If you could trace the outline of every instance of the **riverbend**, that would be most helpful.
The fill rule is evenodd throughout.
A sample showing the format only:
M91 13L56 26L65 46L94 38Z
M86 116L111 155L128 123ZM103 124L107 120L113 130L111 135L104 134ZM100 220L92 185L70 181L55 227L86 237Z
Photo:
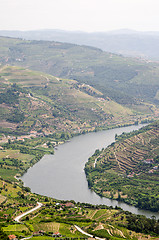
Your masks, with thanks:
M159 218L159 213L154 213L150 211L140 210L139 209L124 203L109 199L100 197L89 189L84 171L85 164L90 156L94 153L96 149L101 149L106 147L115 141L115 134L120 134L123 132L129 132L140 128L144 125L140 125L136 126L132 126L119 128L103 131L90 133L85 135L81 135L73 138L68 142L64 144L58 146L56 150L54 155L46 155L37 163L24 174L21 178L25 185L31 188L32 192L62 200L73 200L77 202L85 202L93 204L104 204L108 206L117 206L122 208L127 211L137 214L141 214L150 217L153 215Z

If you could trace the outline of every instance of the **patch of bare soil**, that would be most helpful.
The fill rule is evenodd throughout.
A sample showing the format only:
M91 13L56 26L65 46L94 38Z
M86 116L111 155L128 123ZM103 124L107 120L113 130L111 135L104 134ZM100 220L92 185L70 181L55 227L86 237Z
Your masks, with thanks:
M0 127L7 128L9 128L15 130L18 124L8 122L4 120L1 120L0 123Z

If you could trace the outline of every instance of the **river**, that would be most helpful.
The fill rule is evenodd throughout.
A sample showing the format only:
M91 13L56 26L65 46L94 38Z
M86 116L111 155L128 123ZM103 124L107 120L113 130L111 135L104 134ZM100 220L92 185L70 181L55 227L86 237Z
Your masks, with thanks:
M62 200L73 200L77 202L85 202L93 204L104 204L110 206L118 206L122 208L127 211L137 214L141 214L150 217L153 215L159 218L159 213L154 213L150 211L140 210L139 209L124 203L109 199L100 197L88 188L86 177L84 172L84 168L85 164L90 156L94 153L96 149L101 149L106 147L115 141L115 134L120 134L123 132L129 132L140 128L144 125L139 125L133 126L119 128L103 131L90 133L72 138L70 141L58 146L56 150L54 155L46 155L37 163L26 172L21 178L24 183L24 186L30 187L32 192Z

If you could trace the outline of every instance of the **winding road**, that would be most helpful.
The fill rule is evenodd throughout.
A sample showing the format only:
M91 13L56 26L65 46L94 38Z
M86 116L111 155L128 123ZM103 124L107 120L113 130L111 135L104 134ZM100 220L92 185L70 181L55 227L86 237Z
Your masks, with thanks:
M81 229L81 228L76 225L74 225L77 230L83 234L89 237L94 238L94 236L90 234L89 234ZM104 240L104 238L95 237L95 239L102 240Z
M25 216L33 212L41 207L42 207L43 204L38 202L37 201L37 206L30 210L24 213L23 213L20 215L14 218L14 221L19 222L20 222L20 219Z

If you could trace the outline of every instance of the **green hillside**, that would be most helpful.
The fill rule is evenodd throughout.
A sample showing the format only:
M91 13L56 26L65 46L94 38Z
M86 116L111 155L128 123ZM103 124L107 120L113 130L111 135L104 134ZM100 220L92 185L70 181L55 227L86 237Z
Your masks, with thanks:
M152 114L141 115L135 111L122 106L108 98L104 98L102 93L86 84L79 84L77 81L58 78L47 74L13 66L1 66L0 69L0 117L1 121L0 126L2 132L14 132L14 134L30 133L33 130L39 133L43 133L47 135L56 132L67 132L73 134L89 131L93 131L100 128L109 128L114 126L131 124L137 121L139 117L148 119L152 117ZM150 105L154 112L156 108L152 105Z
M157 240L159 235L159 222L153 218L149 219L144 216L137 215L126 212L119 208L108 207L103 205L95 206L90 204L76 203L73 201L62 201L31 193L29 188L23 187L19 181L12 182L10 181L5 181L0 177L0 186L1 190L0 195L0 204L1 208L0 215L0 240L8 240L8 235L15 235L19 239L23 239L31 236L31 239L42 240L50 239L54 240L58 237L52 233L60 233L60 239L83 240L89 237L81 233L76 227L77 226L85 232L90 234L93 236L111 240L125 240L123 239L132 240L130 239L138 240L136 239L144 240L148 238L150 240ZM39 209L31 213L20 219L20 223L15 221L14 222L15 217L34 208L36 206L37 202L44 204ZM95 239L93 237L88 239Z
M38 161L46 154L54 154L54 148L59 144L64 142L71 138L72 136L102 129L108 129L117 126L122 126L136 123L138 121L147 121L154 117L152 114L148 114L142 115L135 111L122 106L108 98L104 98L101 92L86 84L80 84L74 80L58 78L51 75L15 66L0 66L0 167L0 176L7 180L13 180L16 174L23 174L27 169ZM152 105L154 112L156 108Z
M157 220L135 215L121 209L104 206L94 206L89 204L61 201L31 193L29 187L24 187L22 182L17 177L21 175L37 162L46 154L53 154L57 144L63 143L74 135L94 131L151 120L158 116L158 109L153 100L153 91L157 103L158 94L155 90L158 81L156 75L148 99L146 92L150 85L146 83L142 102L134 93L127 99L127 89L121 91L123 85L118 83L115 76L119 76L120 82L128 81L134 86L138 84L143 88L142 71L146 71L154 77L154 69L158 69L158 65L149 64L145 67L145 63L139 62L129 59L125 59L118 56L105 53L98 49L81 46L51 42L25 41L18 39L0 38L0 146L0 237L6 240L8 235L13 234L20 239L34 235L31 239L58 239L51 235L58 231L63 239L83 239L88 238L76 229L75 224L89 234L103 238L115 240L124 239L158 239L159 225ZM87 164L85 169L90 187L101 195L119 199L142 208L154 210L158 209L158 152L158 122L130 135L115 136L119 141L105 150L97 151ZM14 222L14 218L23 212L33 208L38 201L44 205L38 210L28 215L22 219L22 224ZM153 159L151 164L144 163L148 158ZM125 150L130 154L127 159ZM139 155L142 159L138 162ZM129 61L130 66L126 67ZM125 103L122 106L119 102ZM127 177L133 174L132 178ZM137 74L135 69L139 69ZM127 185L122 185L124 181ZM131 155L134 150L135 154Z
M17 65L44 72L60 78L74 79L81 83L85 83L94 87L103 93L104 97L108 97L119 103L135 107L141 110L150 110L147 107L141 108L142 101L159 103L156 95L158 91L159 83L158 77L159 67L158 63L149 62L128 58L113 54L104 52L99 49L91 47L74 45L74 44L54 42L44 41L29 41L18 39L0 37L0 62L3 64Z
M123 134L119 136L116 136L116 142L112 144L108 147L102 151L96 150L95 154L91 157L89 159L85 166L85 170L88 182L89 187L93 189L97 193L102 196L120 200L138 207L155 211L159 211L159 198L158 194L159 184L159 121L158 121L137 131L133 132L129 134Z
M0 30L0 35L3 36L21 38L29 40L44 40L53 41L66 42L81 45L93 46L94 47L99 48L105 51L120 54L127 56L138 57L142 58L155 60L159 60L159 50L158 46L159 36L159 32L151 32L135 31L128 29L124 29L105 32L91 32L91 33L79 31L72 31L48 29L42 30L22 31Z

